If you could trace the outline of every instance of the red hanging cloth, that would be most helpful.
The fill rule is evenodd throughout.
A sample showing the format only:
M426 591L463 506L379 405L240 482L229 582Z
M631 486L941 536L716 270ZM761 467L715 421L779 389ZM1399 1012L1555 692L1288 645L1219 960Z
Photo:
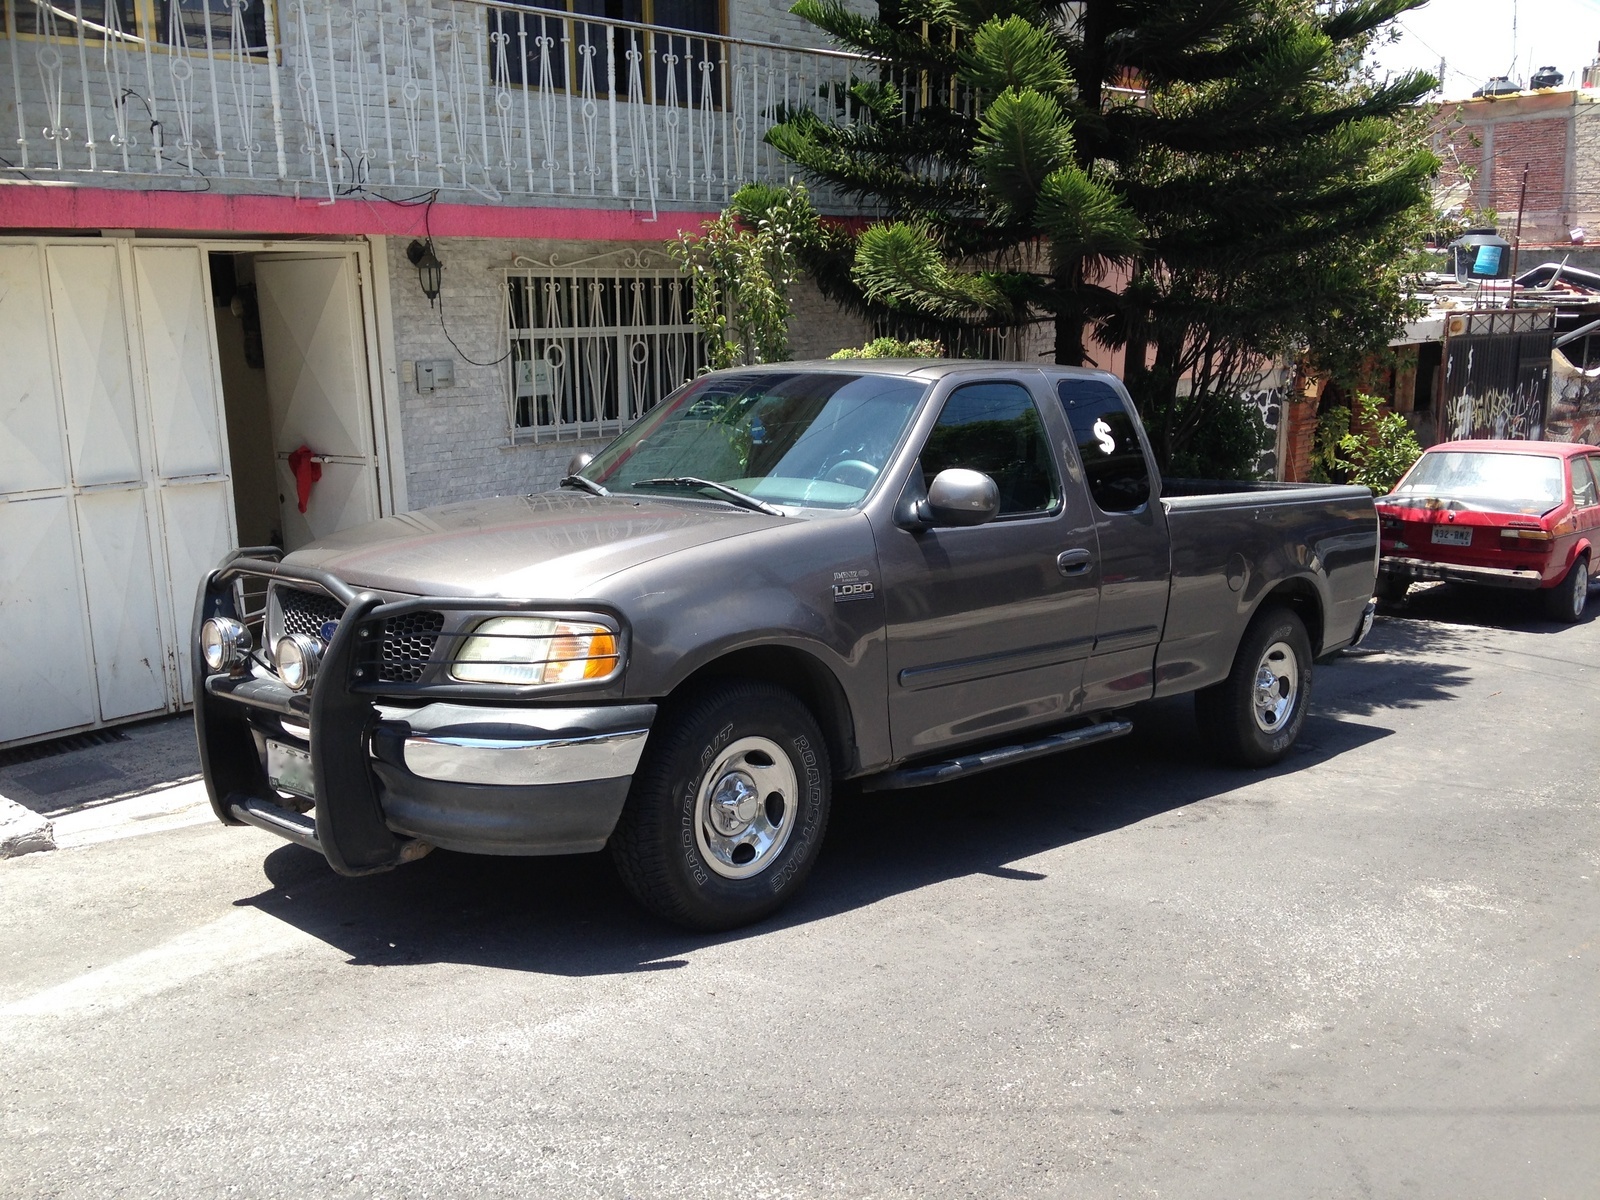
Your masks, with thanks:
M314 460L314 453L307 445L303 444L288 456L288 462L291 470L295 477L299 512L305 514L313 484L320 480L322 473L322 465Z

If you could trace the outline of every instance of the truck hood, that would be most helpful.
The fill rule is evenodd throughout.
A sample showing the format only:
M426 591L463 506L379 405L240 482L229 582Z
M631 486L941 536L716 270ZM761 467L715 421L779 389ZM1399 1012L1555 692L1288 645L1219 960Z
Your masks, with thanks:
M287 556L289 563L324 570L353 586L416 594L563 599L582 596L602 578L663 556L785 522L790 519L708 505L633 497L600 497L571 492L548 493L470 501L396 515L327 536Z

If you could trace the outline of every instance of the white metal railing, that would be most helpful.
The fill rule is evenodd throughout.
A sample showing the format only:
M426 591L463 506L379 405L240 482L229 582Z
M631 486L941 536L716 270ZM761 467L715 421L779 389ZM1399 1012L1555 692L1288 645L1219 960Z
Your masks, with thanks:
M854 56L475 0L213 0L161 6L168 19L125 16L147 9L128 0L0 0L7 14L0 63L14 111L17 149L0 157L0 169L30 176L144 186L151 177L168 177L174 187L348 195L434 189L489 201L547 196L596 198L655 209L659 201L721 204L744 182L785 178L790 169L763 137L782 111L808 108L833 121L855 119L849 86L874 68Z

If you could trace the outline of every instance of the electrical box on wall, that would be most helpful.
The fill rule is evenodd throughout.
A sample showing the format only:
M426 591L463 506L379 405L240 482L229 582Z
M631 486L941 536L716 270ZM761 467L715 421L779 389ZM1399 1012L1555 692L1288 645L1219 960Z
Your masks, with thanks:
M419 360L415 362L415 385L418 393L431 393L439 388L454 386L454 361L449 359Z

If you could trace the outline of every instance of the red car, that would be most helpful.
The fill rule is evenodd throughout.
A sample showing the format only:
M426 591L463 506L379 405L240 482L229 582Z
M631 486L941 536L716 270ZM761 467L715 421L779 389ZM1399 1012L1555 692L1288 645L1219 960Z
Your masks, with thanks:
M1377 499L1382 544L1377 595L1385 601L1398 602L1414 580L1440 580L1539 592L1550 617L1569 623L1580 620L1587 602L1592 541L1600 528L1600 448L1580 444L1487 440L1451 442L1430 447L1389 495Z

